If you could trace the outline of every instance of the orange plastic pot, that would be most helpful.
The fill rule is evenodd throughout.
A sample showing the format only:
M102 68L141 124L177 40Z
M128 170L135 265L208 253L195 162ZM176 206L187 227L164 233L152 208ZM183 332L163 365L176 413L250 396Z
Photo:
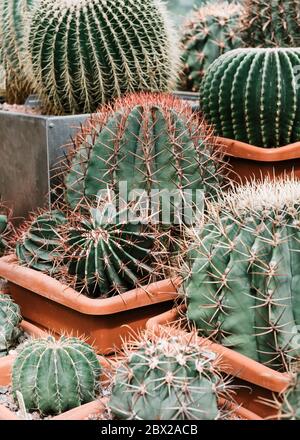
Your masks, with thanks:
M106 354L112 353L116 348L120 348L122 341L129 333L137 331L145 327L146 323L149 318L169 309L178 294L177 289L181 282L180 278L165 280L151 284L143 288L139 288L111 298L103 299L91 299L79 293L47 275L31 269L19 266L16 262L14 256L0 258L0 276L8 281L9 294L21 308L22 316L34 323L57 334L66 334L86 337L88 343L92 344L97 351Z
M277 413L276 409L270 405L266 404L266 400L273 401L275 396L279 399L279 394L283 392L290 383L291 377L286 373L281 373L265 366L235 351L202 337L197 337L199 343L220 356L220 367L221 371L236 378L234 384L239 386L235 400L245 408L257 414L263 418L275 418ZM186 322L183 315L186 310L185 305L179 308L175 308L150 319L147 323L146 328L158 334L161 326L165 327L180 322L182 325L182 332L189 341L190 335L185 329Z
M254 179L259 180L267 176L274 178L286 175L293 175L300 179L300 142L277 148L263 148L254 146L235 140L219 137L217 139L219 145L221 145L225 155L228 159L231 169L228 176L238 183L244 183L248 180Z

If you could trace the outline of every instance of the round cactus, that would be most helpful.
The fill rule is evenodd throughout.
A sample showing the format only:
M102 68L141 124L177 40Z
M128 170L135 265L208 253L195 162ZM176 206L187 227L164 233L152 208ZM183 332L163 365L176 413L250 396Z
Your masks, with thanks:
M158 91L170 89L176 80L179 57L175 32L169 20L164 4L159 0L77 0L41 0L40 8L35 13L31 29L29 46L36 83L36 88L44 103L46 111L57 114L86 112L94 112L100 104L129 92L140 90Z
M214 420L221 418L222 414L218 407L218 399L221 395L226 393L226 385L218 371L216 355L200 347L194 337L188 340L176 335L155 336L146 334L138 339L134 344L130 344L124 348L124 358L117 367L112 389L112 393L108 405L114 417L124 420L185 420L189 419Z
M241 21L241 29L240 31L243 42L246 47L299 47L300 43L300 0L247 0L244 14Z
M300 91L298 73L300 62L300 49L270 49L237 49L221 56L208 69L201 86L200 99L203 111L208 120L213 123L219 136L234 139L260 147L280 147L300 140Z
M222 1L202 6L188 19L183 30L182 45L182 56L184 68L181 79L181 89L198 92L203 76L212 62L225 52L241 47L241 42L236 30L242 9L239 4L226 1Z
M10 348L14 346L18 341L19 336L21 335L21 331L19 326L22 320L22 318L20 314L20 310L18 305L14 303L12 299L7 295L0 294L0 357L6 356Z
M188 305L188 317L197 327L202 334L259 362L281 370L288 369L288 362L300 356L300 306L298 288L300 277L300 255L299 248L300 226L300 182L289 179L273 182L267 180L262 183L249 183L230 192L218 203L209 205L209 214L203 230L192 237L197 244L191 248L192 266L186 280L185 287Z
M282 401L279 405L279 411L278 418L281 419L296 420L300 420L300 377L299 366L296 366L296 372L292 373L292 378L290 386L281 394Z
M149 198L156 190L158 195L179 193L184 197L190 191L194 202L198 191L205 192L207 196L215 196L219 190L225 173L221 154L208 127L199 115L193 113L189 105L169 95L160 94L142 93L118 100L113 107L104 106L88 122L76 138L74 150L71 155L65 177L65 196L67 204L73 208L79 207L83 199L95 200L100 191L111 190L116 196L120 196L120 184L127 184L121 199L127 200L133 190L144 191Z
M12 387L15 398L18 390L22 395L27 412L36 410L45 415L58 414L94 400L97 394L97 385L100 373L99 361L92 347L77 338L70 338L62 337L56 341L54 337L49 336L48 338L28 341L22 347L13 365L12 378Z
M32 85L29 79L29 54L27 48L27 35L32 13L40 0L1 0L0 5L0 44L6 72L6 99L9 104L23 104L26 99L32 90Z

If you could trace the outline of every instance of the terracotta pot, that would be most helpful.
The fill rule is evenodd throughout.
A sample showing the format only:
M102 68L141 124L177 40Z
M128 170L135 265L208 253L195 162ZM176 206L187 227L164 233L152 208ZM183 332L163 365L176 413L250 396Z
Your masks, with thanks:
M231 167L230 177L238 183L244 183L248 180L253 179L259 180L268 175L271 179L282 176L294 174L294 176L300 178L300 142L277 148L263 148L254 146L238 141L226 138L218 137L218 144L222 145L225 155L229 160Z
M122 345L122 340L130 333L144 328L148 319L172 307L172 302L178 296L177 289L181 282L180 278L160 281L143 288L139 288L111 298L103 299L91 299L79 293L47 275L31 269L19 266L15 261L14 256L0 258L0 276L8 280L8 286L10 295L20 307L22 315L28 320L57 334L72 334L76 336L85 336L88 343L92 344L96 350L104 354L110 353Z
M275 394L278 399L279 394L285 390L290 382L290 376L286 373L281 373L271 369L241 354L219 344L214 343L202 337L198 337L198 342L220 356L220 367L221 371L236 378L233 384L242 386L238 390L235 399L238 403L242 404L244 408L248 409L257 414L263 418L271 418L276 417L276 409L266 404L266 400L274 401ZM178 322L182 324L182 333L189 339L189 333L185 330L186 326L186 322L184 315L186 308L184 305L179 308L175 308L150 319L145 327L157 333L162 325L164 327Z

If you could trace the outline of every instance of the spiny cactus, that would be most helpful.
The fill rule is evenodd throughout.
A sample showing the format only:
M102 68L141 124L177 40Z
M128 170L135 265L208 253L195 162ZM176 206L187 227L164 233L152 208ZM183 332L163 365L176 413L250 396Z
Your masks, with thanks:
M218 203L209 205L209 214L204 227L199 233L192 234L193 246L191 252L193 263L185 284L188 307L188 319L194 323L202 334L257 361L277 369L288 369L288 362L300 356L299 334L300 330L300 303L299 299L300 261L299 243L300 231L300 182L292 179L280 179L275 182L268 180L262 183L250 183L232 190Z
M0 357L6 356L8 353L10 348L14 346L18 341L19 336L21 335L21 331L19 326L22 320L22 318L20 314L20 310L18 305L14 303L12 299L7 295L0 294Z
M300 91L298 73L300 62L300 49L270 49L237 49L221 56L208 69L201 86L200 98L203 111L208 120L214 125L219 136L239 140L260 147L280 147L300 140Z
M39 213L27 223L25 223L17 234L18 236L16 242L16 254L20 263L34 269L52 274L57 270L56 262L63 253L63 249L58 227L66 222L66 218L64 213L57 210Z
M300 420L300 365L298 361L298 365L292 367L297 371L292 373L292 378L290 386L281 394L282 401L279 406L279 411L278 418L281 419L296 420Z
M29 54L27 48L27 40L28 28L30 24L31 15L38 4L40 0L1 0L0 5L0 44L6 71L6 99L9 104L23 104L26 99L32 90L32 85L29 76Z
M101 370L97 357L91 346L76 338L61 337L57 342L54 337L49 336L48 338L28 341L22 347L13 365L12 378L12 387L15 398L18 391L22 394L27 412L37 410L44 415L53 414L58 414L89 402L96 398L97 384Z
M6 238L5 238L7 235L9 226L8 222L8 218L6 214L0 214L0 256L2 256L6 248L7 244Z
M29 45L33 67L33 73L36 80L36 88L44 102L46 111L57 114L86 112L94 112L100 104L129 92L140 90L158 91L170 89L176 80L179 56L177 40L163 3L159 0L41 0L40 8L35 13L31 29Z
M144 191L149 198L156 190L159 197L166 193L179 193L184 197L187 192L191 192L194 203L198 190L205 192L208 197L214 197L222 184L225 172L221 154L215 144L215 140L203 119L198 114L194 114L188 104L169 95L142 93L118 100L113 107L103 106L97 114L90 119L75 140L75 148L71 155L65 177L65 198L68 205L76 209L85 197L92 202L100 191L111 190L116 196L120 196L120 183L126 184L122 197L123 201L130 196L130 192L135 190Z
M245 47L299 47L300 43L300 0L247 0L245 4L245 11L241 21L241 28L240 33Z
M113 383L112 392L108 405L114 417L125 420L133 419L138 420L173 420L190 419L215 420L222 417L222 413L218 407L218 398L228 392L226 384L218 371L217 364L218 360L215 354L200 347L195 338L185 339L181 336L173 335L159 336L144 334L135 341L124 347L124 356L117 368Z
M236 48L241 47L241 42L236 30L242 9L239 4L226 1L222 1L202 6L197 10L193 14L187 21L184 27L182 39L182 55L184 68L181 77L181 83L180 87L184 90L188 90L198 92L204 74L212 62L224 53Z

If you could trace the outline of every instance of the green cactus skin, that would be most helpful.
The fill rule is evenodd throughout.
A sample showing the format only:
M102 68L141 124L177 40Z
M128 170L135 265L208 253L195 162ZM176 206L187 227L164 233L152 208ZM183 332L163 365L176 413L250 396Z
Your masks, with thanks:
M220 136L244 142L259 147L278 147L300 141L300 90L297 70L300 63L300 49L269 49L237 49L221 56L210 66L203 80L200 93L200 100L204 114L215 127L216 133Z
M196 10L185 24L182 39L182 56L184 68L181 77L181 83L180 87L184 90L198 92L200 87L201 81L209 66L222 54L234 49L241 47L241 41L236 31L242 9L239 4L224 1L205 5Z
M156 190L160 195L166 192L191 190L194 196L197 190L203 190L209 198L216 195L224 181L225 169L221 154L207 125L199 115L193 113L191 107L186 103L166 94L142 93L128 96L116 102L113 107L104 106L84 127L75 140L75 148L70 157L65 177L65 201L73 209L77 208L85 198L91 201L96 199L98 192L109 189L119 196L119 182L127 182L127 193L122 199L129 196L130 191L143 189L150 198L151 191Z
M6 71L6 101L10 104L23 104L32 91L32 85L29 76L29 54L27 48L27 40L28 28L30 24L31 15L38 4L40 0L1 0L0 9L0 44Z
M36 80L36 88L44 103L46 111L54 114L77 113L88 113L96 111L99 105L129 92L146 90L150 91L169 90L176 82L179 58L177 38L168 17L164 4L159 0L41 0L41 5L34 16L31 29L29 46L33 65L33 73Z
M245 4L245 11L242 17L240 33L245 47L299 47L300 43L300 0L248 0Z
M222 392L226 391L225 382L217 372L215 364L216 355L205 350L192 341L182 341L180 337L170 336L158 338L152 342L145 337L136 342L133 352L125 348L125 357L118 367L114 379L111 396L108 405L113 416L119 419L126 420L185 420L189 419L214 420L221 418L221 414L218 408L218 398Z
M15 399L17 390L22 394L27 412L37 410L44 415L53 415L61 413L96 399L97 385L101 370L97 357L91 346L76 338L61 337L57 342L53 336L43 339L30 340L23 345L13 365L12 378L12 386Z
M274 369L287 370L288 363L300 355L299 337L300 313L300 297L298 293L300 276L300 257L299 248L300 226L300 185L298 181L281 179L276 182L251 183L231 191L218 203L209 207L210 212L202 232L192 238L198 244L192 248L192 266L185 283L185 288L188 305L188 319L195 324L203 336L211 337L216 341Z
M63 249L59 232L58 227L66 222L66 218L64 213L55 209L54 211L40 213L21 228L16 244L16 254L21 265L24 265L31 268L51 274L55 273L57 269L56 262L63 253Z
M0 294L0 358L7 355L11 347L15 346L21 334L21 331L19 326L22 320L22 318L20 314L20 310L18 305L14 303L12 299L7 295Z
M298 371L292 375L292 380L290 385L281 395L282 399L282 403L279 407L279 419L286 420L300 420L300 378L299 365L297 368Z

